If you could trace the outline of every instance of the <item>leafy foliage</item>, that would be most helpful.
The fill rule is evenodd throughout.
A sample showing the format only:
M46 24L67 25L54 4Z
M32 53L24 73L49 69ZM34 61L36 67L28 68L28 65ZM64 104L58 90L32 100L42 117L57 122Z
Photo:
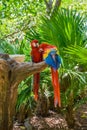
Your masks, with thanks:
M85 98L86 94L85 96L84 92L86 89L86 81L87 83L86 78L86 74L85 73L73 70L67 70L67 75L70 77L71 81L69 82L71 82L66 90L66 91L61 94L62 100L62 105L65 107L69 106L67 105L72 105L73 106L73 110L82 100L87 99Z
M28 34L32 39L33 37L40 40L41 41L47 42L51 44L55 44L60 49L62 49L61 52L65 46L66 47L70 45L82 45L83 30L84 26L82 25L84 25L85 17L82 17L76 10L66 9L62 9L55 11L55 12L50 18L48 17L43 16L41 19L41 23L40 21L37 28L33 30L34 29L29 30Z
M87 0L84 0L80 2L79 1L71 0L63 0L61 7L63 7L59 10L56 10L51 17L47 16L46 12L46 8L43 0L39 0L37 1L33 0L29 1L25 0L25 1L21 0L17 1L18 0L11 0L5 1L7 0L1 0L0 3L0 30L1 28L0 35L0 52L2 53L17 54L25 54L26 56L26 60L29 61L30 59L30 53L31 49L29 44L31 39L37 39L41 42L47 42L49 43L57 46L63 61L61 67L59 71L60 75L60 79L63 79L64 75L68 74L69 76L68 80L65 82L63 80L60 81L65 83L69 80L70 77L70 83L68 87L66 85L66 91L62 91L62 87L61 89L61 93L62 103L63 108L67 110L66 108L70 105L72 105L72 110L78 104L82 103L87 100L85 96L86 91L87 83L86 79L87 77L85 72L79 72L81 71L74 68L81 65L85 68L84 70L86 71L87 60L86 55L87 55L87 51L85 47L87 43L87 17L86 4ZM28 107L32 108L35 106L33 98L32 87L32 77L30 77L24 81L19 85L18 92L19 93L18 98L17 105L17 109L19 109L22 104L26 104ZM51 82L51 77L49 69L46 69L45 71L41 73L40 91L38 92L43 93L45 93L46 96L49 97L53 96L53 90Z
M78 63L82 64L87 65L87 57L86 59L87 53L87 48L79 46L74 46L76 47L73 46L68 47L66 49L66 53L73 57L75 57L75 59L74 60Z
M40 0L36 1L33 0L31 1L24 0L26 1L20 0L19 1L15 0L16 1L12 0L7 1L5 0L1 0L0 3L0 30L1 28L0 34L0 38L4 39L7 38L12 38L12 36L16 37L20 31L20 33L22 33L29 29L30 27L31 25L32 27L33 22L33 20L35 25L36 17L38 17L45 11L45 5L43 3L45 2ZM10 36L7 35L10 34ZM16 35L13 34L15 34L17 35L15 36Z
M32 107L36 105L35 104L33 97L32 86L32 77L27 78L24 82L23 80L19 86L18 91L18 98L16 108L18 111L19 109L23 103L24 104L26 105L27 103L27 107L31 109L34 108Z

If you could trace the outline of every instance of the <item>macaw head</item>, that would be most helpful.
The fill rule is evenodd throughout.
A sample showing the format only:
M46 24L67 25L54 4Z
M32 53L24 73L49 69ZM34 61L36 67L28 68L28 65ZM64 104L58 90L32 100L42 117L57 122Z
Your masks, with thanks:
M38 40L34 39L36 40L32 40L31 43L32 50L34 48L38 48L39 47L39 43Z

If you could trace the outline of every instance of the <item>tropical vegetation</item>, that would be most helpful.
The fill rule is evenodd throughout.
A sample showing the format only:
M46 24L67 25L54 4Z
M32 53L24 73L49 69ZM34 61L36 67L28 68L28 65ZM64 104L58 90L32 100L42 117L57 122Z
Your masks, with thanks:
M47 10L46 1L41 0L35 1L34 0L28 1L27 0L23 1L22 0L18 1L8 0L10 1L0 1L0 36L0 53L17 54L24 54L25 56L25 61L31 61L30 51L31 51L30 45L30 41L34 39L38 39L40 43L45 42L52 44L57 46L59 53L61 57L62 61L61 67L59 69L59 74L61 89L61 101L62 103L61 112L66 115L66 118L68 122L69 126L73 127L74 121L74 117L73 115L76 108L83 103L87 101L87 57L86 59L87 53L87 13L86 8L87 0L80 1L70 0L69 1L65 0L60 0L61 4L61 5L56 6L58 7L54 6L56 1L52 3L50 11L48 13ZM18 88L18 98L16 108L17 111L20 111L20 108L24 105L27 110L28 112L28 110L33 112L34 111L37 104L36 103L33 98L32 87L32 76L26 79L27 80L22 81ZM50 98L53 99L53 90L51 82L50 73L50 69L48 68L43 72L41 74L40 89L39 93L43 95L45 95L46 99L50 101ZM52 106L51 102L48 108L49 109L54 109Z

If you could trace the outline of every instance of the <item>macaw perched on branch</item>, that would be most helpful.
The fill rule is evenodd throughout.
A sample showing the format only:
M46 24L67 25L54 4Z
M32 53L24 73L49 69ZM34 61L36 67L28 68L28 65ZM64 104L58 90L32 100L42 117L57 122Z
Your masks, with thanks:
M54 91L54 106L56 107L58 104L60 108L61 105L60 94L60 89L59 82L58 73L57 69L58 69L61 63L61 60L58 54L57 53L57 47L46 43L43 43L39 45L38 42L38 40L33 40L31 43L32 52L31 50L32 61L36 63L40 62L44 59L47 65L48 64L50 67L51 65L52 80ZM34 85L33 83L34 87L34 90L35 100L39 99L38 98L38 93L40 78L40 73L36 73L35 75L34 73Z
M60 87L58 74L58 70L57 70L60 66L61 62L61 58L60 57L57 53L57 47L56 46L45 43L41 43L43 44L40 44L40 48L43 49L43 58L48 65L51 66L52 80L52 82L54 90L54 105L56 108L57 104L60 108L61 107L60 92Z
M39 48L39 45L38 40L32 40L31 43L31 48L32 48L31 52L32 62L37 63L42 61L43 60L42 57L42 53ZM34 73L33 80L33 88L34 86L33 90L34 94L34 98L37 102L38 98L38 94L40 79L40 73L36 73L35 75Z

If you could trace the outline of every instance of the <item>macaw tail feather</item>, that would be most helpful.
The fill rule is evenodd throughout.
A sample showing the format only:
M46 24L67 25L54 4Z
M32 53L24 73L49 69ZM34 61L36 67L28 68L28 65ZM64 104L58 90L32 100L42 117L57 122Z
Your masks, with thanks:
M34 73L33 80L33 85L34 89L33 87L34 97L35 101L39 100L38 99L38 93L40 80L40 73L36 73L35 75Z
M60 87L58 75L58 71L55 69L51 67L52 78L52 82L54 90L54 105L56 108L58 104L59 107L61 107L61 103L60 94Z

